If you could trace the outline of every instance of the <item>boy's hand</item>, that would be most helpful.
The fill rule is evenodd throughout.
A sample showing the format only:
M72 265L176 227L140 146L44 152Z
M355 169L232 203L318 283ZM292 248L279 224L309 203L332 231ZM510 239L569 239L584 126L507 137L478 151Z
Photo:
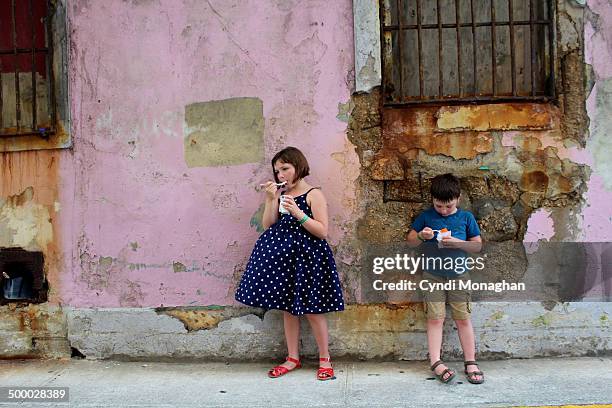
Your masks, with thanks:
M449 237L443 237L441 243L444 248L461 248L465 242L465 241L459 239L451 236L447 236Z
M433 239L434 235L434 233L432 229L428 227L425 227L419 234L421 237L422 238L426 240L430 240Z

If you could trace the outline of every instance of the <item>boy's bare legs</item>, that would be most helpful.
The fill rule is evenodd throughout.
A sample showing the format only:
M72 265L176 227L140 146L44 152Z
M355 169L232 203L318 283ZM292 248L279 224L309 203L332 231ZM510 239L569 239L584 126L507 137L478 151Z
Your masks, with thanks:
M470 318L460 320L455 318L455 323L457 328L460 341L461 345L464 355L464 361L475 361L475 341L474 332L471 320ZM479 371L479 367L475 365L470 365L465 368L470 372ZM479 375L474 376L474 380L479 381L483 377Z
M298 315L297 317L288 312L283 312L284 329L288 351L288 356L299 360L299 348L298 344L299 340L300 323ZM280 365L290 369L295 368L296 364L292 362L286 361Z
M442 340L444 319L427 319L427 333L430 364L431 366L440 359ZM434 374L440 375L444 370L448 368L445 364L441 364L434 369ZM446 380L452 373L448 372L442 378Z
M305 314L308 320L312 329L318 348L319 352L319 357L330 357L328 347L328 327L326 318L324 314ZM320 362L320 367L331 367L331 362Z

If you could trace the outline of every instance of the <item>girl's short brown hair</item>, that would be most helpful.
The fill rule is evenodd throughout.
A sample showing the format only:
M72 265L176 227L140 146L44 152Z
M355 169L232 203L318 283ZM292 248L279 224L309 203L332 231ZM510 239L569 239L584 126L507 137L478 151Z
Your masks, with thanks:
M277 161L280 161L284 163L288 163L294 166L295 170L295 179L291 182L294 182L309 175L309 165L306 158L300 150L294 147L289 146L291 147L287 147L275 154L271 161L274 178L277 183L279 182L274 166Z

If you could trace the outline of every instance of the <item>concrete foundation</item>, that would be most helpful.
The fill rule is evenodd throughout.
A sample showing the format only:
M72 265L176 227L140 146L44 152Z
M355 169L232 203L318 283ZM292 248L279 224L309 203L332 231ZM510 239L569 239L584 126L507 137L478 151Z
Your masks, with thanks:
M257 309L247 309L218 323L217 327L190 331L180 319L149 309L67 309L69 344L89 359L199 359L229 361L280 358L286 355L281 312L272 310L260 316ZM559 304L549 310L539 303L473 303L473 316L479 359L520 358L551 356L588 356L609 354L612 343L609 317L612 313L612 303L571 303ZM425 360L427 353L427 343L422 306L418 304L404 305L351 305L343 312L333 314L329 317L331 354L336 358L396 360ZM447 320L443 353L447 359L461 359L462 355L453 322ZM301 351L303 356L316 357L317 350L307 322L302 320Z

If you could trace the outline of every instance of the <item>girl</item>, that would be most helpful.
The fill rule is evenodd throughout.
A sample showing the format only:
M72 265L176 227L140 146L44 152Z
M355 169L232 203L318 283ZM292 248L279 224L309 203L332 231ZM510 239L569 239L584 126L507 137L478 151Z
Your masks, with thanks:
M293 147L287 147L276 154L271 161L275 182L270 181L264 184L266 195L263 225L266 230L256 243L235 296L236 300L249 306L282 310L288 354L285 362L269 370L268 377L277 378L301 366L298 349L300 321L299 316L305 315L310 324L319 349L319 369L316 376L320 380L335 379L328 349L328 327L324 313L344 310L344 303L335 263L331 250L325 239L328 231L328 217L325 197L319 189L311 186L304 179L309 173L309 165L301 151ZM280 185L285 191L280 204L281 192ZM288 212L283 215L279 206Z

